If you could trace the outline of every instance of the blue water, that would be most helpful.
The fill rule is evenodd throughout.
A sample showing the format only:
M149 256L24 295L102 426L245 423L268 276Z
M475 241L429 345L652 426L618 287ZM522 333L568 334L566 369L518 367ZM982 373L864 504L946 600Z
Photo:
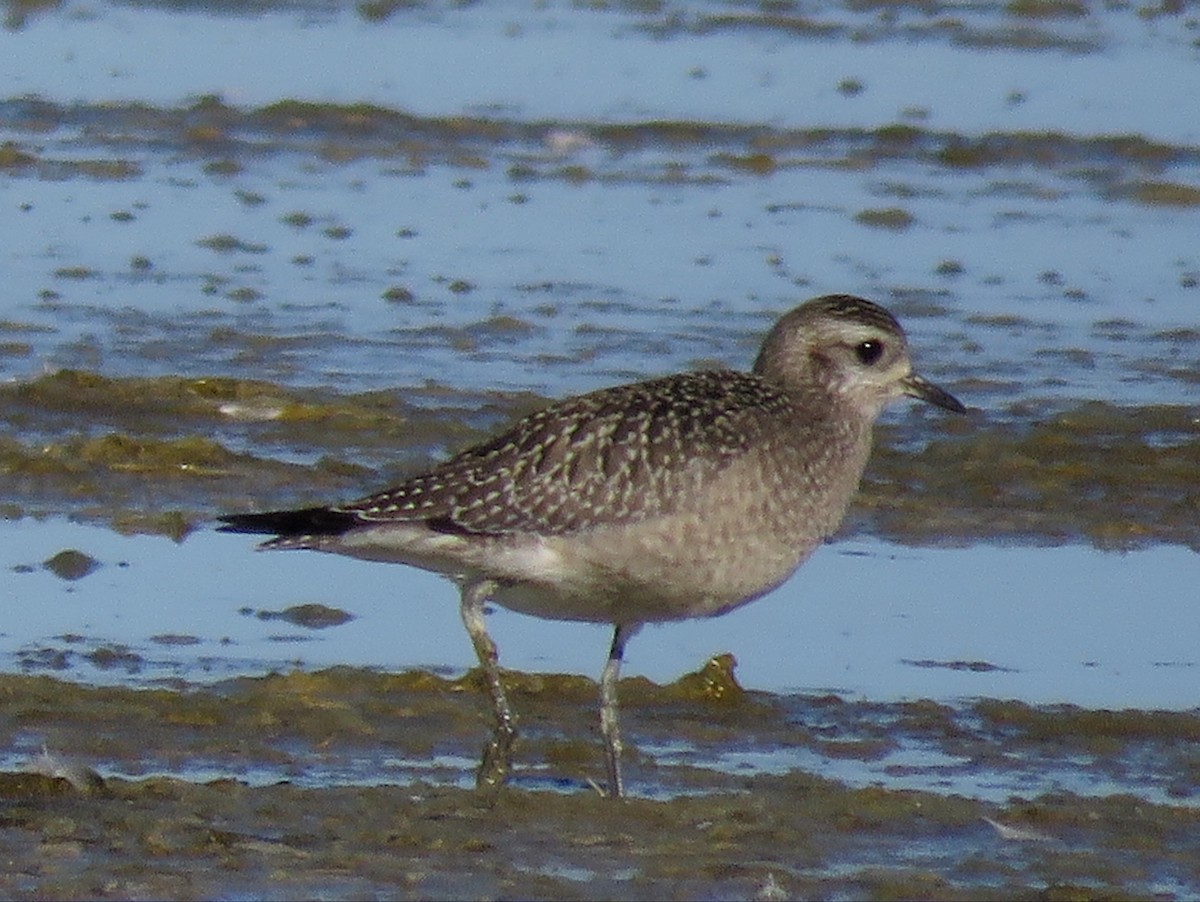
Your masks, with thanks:
M835 692L847 698L883 701L928 698L945 701L989 697L1100 707L1191 709L1199 705L1200 631L1192 594L1180 590L1195 580L1196 554L1167 546L1118 555L1075 546L1013 549L988 546L943 550L910 548L857 539L822 548L789 582L770 596L723 617L647 628L630 643L625 671L665 683L700 667L712 655L731 651L738 660L737 677L749 688L780 692ZM0 524L0 567L5 570L0 667L53 673L28 653L50 647L70 654L66 678L143 684L172 676L199 683L232 675L346 664L397 670L419 667L460 674L476 662L458 616L458 591L448 580L417 570L311 553L253 553L247 537L200 531L179 545L162 538L119 536L101 527L25 520ZM489 620L506 666L517 670L578 673L597 678L608 648L608 628L540 620L497 609ZM343 609L356 618L341 626L310 629L245 613L312 603ZM64 547L83 551L104 565L79 581L66 581L39 566ZM125 646L143 659L139 664L98 669L85 657L97 647ZM156 637L184 635L196 642L166 645Z
M1142 15L1134 4L1093 4L1080 20L1025 20L1005 15L1003 3L893 9L798 2L793 10L829 30L704 26L704 16L749 10L716 2L665 6L660 16L560 2L403 9L383 23L366 23L348 6L297 3L276 9L69 2L0 33L0 140L44 160L133 163L130 178L55 175L17 166L0 172L1 379L24 380L66 365L113 375L228 375L353 391L438 382L467 392L496 387L558 395L716 360L746 366L771 318L806 297L835 290L864 294L900 309L920 369L996 418L1018 402L1196 405L1200 267L1196 206L1140 204L1118 189L1149 180L1200 188L1200 53L1194 16ZM993 697L1105 707L1192 709L1199 705L1196 552L1169 546L1116 555L1082 547L905 548L867 539L830 545L772 596L720 619L647 629L630 644L626 672L668 682L729 651L747 688L880 700ZM0 522L0 667L99 682L199 681L333 663L460 672L474 663L451 585L427 573L310 554L254 554L246 538L199 531L180 544L56 520ZM280 100L373 104L418 116L495 118L518 136L469 146L475 159L413 161L403 154L330 160L322 140L249 135L230 176L205 169L221 155L111 117L105 105L128 102L174 111L208 95L245 110ZM1028 132L1057 133L1064 158L960 168L910 154L889 158L854 151L852 137L779 151L768 175L720 162L761 149L751 140L604 142L602 126L659 122L756 126L769 140L791 129L871 129L902 122L939 141ZM544 622L497 610L490 621L508 668L598 674L609 642L604 628ZM309 602L346 609L355 620L317 632L253 615ZM65 547L87 552L104 566L76 583L56 578L39 564ZM1098 139L1116 135L1167 145L1164 154L1134 162L1104 150ZM854 218L862 211L894 207L914 217L905 230L873 228ZM222 255L199 243L215 235L233 235L254 249ZM519 178L522 165L542 172L575 165L586 178ZM136 656L100 669L86 655L125 646ZM515 317L526 329L497 335L477 327L495 317ZM38 121L29 99L58 103L65 121ZM380 295L398 285L413 292L412 303L387 303ZM1012 37L1016 28L1050 42L1039 51ZM284 222L297 210L316 217L307 229Z
M1189 114L1200 87L1194 22L1185 16L1142 16L1132 8L1098 7L1081 19L1024 20L987 5L956 9L953 19L899 7L890 17L823 4L797 4L795 13L831 30L804 32L752 25L705 29L705 17L747 10L717 2L665 8L658 16L561 3L402 10L383 23L366 23L349 7L302 4L238 15L236 7L67 5L0 34L0 138L52 160L123 160L141 173L123 180L35 178L20 168L0 178L5 280L0 316L22 326L31 353L0 358L0 376L19 379L62 365L118 373L228 374L356 390L441 381L466 390L496 386L558 395L715 359L744 366L770 318L807 296L835 290L935 303L932 313L906 319L921 366L939 377L993 385L970 400L981 407L1040 397L1190 404L1200 352L1175 332L1195 326L1200 275L1193 207L1141 205L1115 189L1144 180L1200 187L1197 119ZM298 137L294 152L263 135L263 153L239 153L240 172L222 177L204 170L211 159L131 125L104 125L103 104L128 101L174 110L207 95L246 109L280 100L373 104L422 117L482 116L514 127L513 137L479 145L475 162L411 164L406 156L331 162ZM1077 142L1034 163L953 168L911 157L870 158L826 144L782 150L768 176L723 167L716 155L753 153L755 144L609 144L592 139L599 126L659 121L756 126L764 130L872 128L899 123L970 142L995 133L1052 133ZM225 330L297 343L295 351L252 360L207 336ZM1115 135L1166 143L1167 153L1133 163L1085 142ZM29 127L28 96L75 107L77 125ZM512 178L512 167L550 161L587 170L583 182ZM458 332L498 315L518 317L530 327L522 334L457 340ZM904 230L873 228L855 220L859 211L900 206L915 218ZM196 243L229 234L260 250L221 255ZM415 304L387 304L380 295L397 285L413 292ZM281 222L297 210L317 217L307 230ZM1040 51L1013 37L1020 28L1050 43ZM554 133L574 135L582 145L561 151L550 140ZM1020 317L1015 328L979 322L979 317ZM344 241L323 234L329 225L351 230ZM88 268L87 280L61 276L70 267ZM148 273L130 269L135 256L151 261ZM466 295L447 289L455 279L471 283ZM938 274L947 260L961 267L960 275ZM231 292L247 289L258 299L231 300Z

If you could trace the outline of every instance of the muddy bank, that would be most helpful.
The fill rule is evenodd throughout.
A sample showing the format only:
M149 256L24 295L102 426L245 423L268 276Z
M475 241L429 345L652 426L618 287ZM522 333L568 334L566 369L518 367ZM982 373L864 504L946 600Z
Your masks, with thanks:
M24 864L0 878L0 892L12 899L299 897L448 899L473 898L616 899L664 898L765 899L839 898L1072 900L1180 897L1195 891L1195 817L1119 799L1092 801L1063 796L995 807L913 793L853 791L806 776L749 779L737 790L666 802L639 800L610 804L594 796L510 791L493 806L483 806L470 791L431 786L305 789L285 784L252 788L231 780L197 784L166 778L106 781L104 790L84 797L62 782L4 773L0 779L5 805L0 851Z
M725 660L667 686L625 680L633 798L616 804L598 797L587 777L603 772L594 721L595 684L585 679L511 674L513 696L523 715L516 783L492 798L467 788L486 722L475 675L451 681L423 672L388 675L346 669L241 680L206 688L141 690L87 688L46 678L0 677L0 720L11 738L32 751L22 766L0 775L0 855L22 863L0 878L0 893L9 898L399 897L647 898L1178 898L1200 890L1200 783L1192 754L1200 729L1197 713L1105 712L984 702L957 708L933 704L859 705L831 697L780 697L740 690ZM857 786L799 768L777 773L711 764L729 753L805 745L829 773L847 760L876 760L916 744L974 774L980 785L1009 781L1023 768L1111 775L1124 792L1076 781L1076 790L970 794L894 788L904 774L897 764L890 783ZM1170 784L1155 803L1134 773L1153 773Z

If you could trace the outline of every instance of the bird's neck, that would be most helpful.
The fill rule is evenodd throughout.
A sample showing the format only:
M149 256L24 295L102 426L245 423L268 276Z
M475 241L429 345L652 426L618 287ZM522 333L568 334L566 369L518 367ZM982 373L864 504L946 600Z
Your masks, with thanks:
M822 404L814 405L810 402L799 406L792 432L790 466L800 471L802 478L793 485L808 499L801 506L811 512L812 521L809 526L818 536L829 536L837 530L858 487L872 448L874 418L866 416L848 416L835 405ZM813 419L812 410L828 411L823 418Z

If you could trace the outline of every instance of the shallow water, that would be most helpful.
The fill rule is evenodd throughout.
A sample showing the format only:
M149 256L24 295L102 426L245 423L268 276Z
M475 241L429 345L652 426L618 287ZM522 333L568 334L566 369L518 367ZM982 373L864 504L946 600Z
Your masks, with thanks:
M1195 792L1179 793L1179 778L1138 763L1143 751L1131 748L1097 758L1010 752L999 768L905 726L904 705L917 702L944 706L970 730L982 699L1041 710L1176 711L1195 720L1198 633L1188 596L1177 591L1194 569L1194 552L1164 546L1120 555L1072 546L1023 550L1020 573L1013 572L1011 550L985 546L948 550L908 548L866 539L839 543L821 551L797 576L768 599L717 619L649 628L630 645L624 676L669 684L716 655L732 654L739 686L771 694L806 728L827 719L822 700L837 699L846 712L833 732L842 744L888 742L864 757L832 755L829 748L776 742L757 729L757 741L692 742L682 733L630 738L661 768L681 765L742 775L814 771L852 786L884 785L1002 802L1011 795L1068 791L1084 795L1130 793L1157 803L1195 804ZM165 538L127 537L93 526L24 520L4 526L5 567L13 575L0 646L2 669L100 685L149 687L216 684L229 678L345 666L385 672L415 668L457 679L475 663L457 613L457 593L449 582L420 571L305 553L251 554L243 537L199 532L178 545ZM465 787L470 779L471 759L458 752L424 760L377 753L288 763L233 764L231 774L258 786L287 778L306 786L365 785L437 777ZM525 673L598 675L609 636L603 627L542 621L497 609L490 620L506 668ZM197 781L215 776L221 765L203 757L177 761L165 771ZM35 755L56 733L23 732L9 760L14 765ZM163 766L120 760L93 763L103 775L163 772ZM680 790L649 777L635 792L670 798ZM64 569L57 557L66 548L87 558L87 573ZM585 692L571 716L592 722L595 690ZM530 769L521 780L535 787L554 773Z
M101 366L109 373L226 373L296 383L333 382L349 390L442 381L461 389L497 386L558 394L712 358L743 366L767 322L800 296L847 289L887 300L905 314L922 365L941 378L975 386L975 403L1000 406L1031 398L1105 398L1126 404L1190 399L1196 370L1195 293L1200 267L1190 229L1200 190L1200 162L1188 99L1199 88L1191 19L1117 8L1082 17L1025 18L984 7L951 18L900 4L895 13L795 7L796 15L832 27L806 31L749 9L722 7L591 10L550 4L526 11L416 8L371 23L347 8L279 8L251 18L193 7L68 6L0 34L0 58L13 93L0 101L0 123L18 155L5 166L7 314L15 342L4 369L20 378L47 366Z
M1101 708L1196 709L1196 687L1200 627L1191 616L1194 599L1179 590L1195 571L1195 552L1164 546L1116 555L1074 545L1014 550L984 545L959 549L911 548L860 538L820 550L793 579L769 597L720 618L649 627L630 644L625 673L668 683L718 653L733 653L742 685L773 693L834 693L853 700L899 701L923 698L949 703L977 696ZM254 554L247 538L201 531L177 544L163 537L121 536L101 527L27 520L2 524L3 566L11 587L0 645L5 670L72 675L90 682L152 684L175 677L195 682L293 667L312 669L341 664L388 670L416 667L459 674L475 663L459 618L457 589L447 580L415 569L305 553ZM539 620L496 609L490 619L506 668L597 677L610 639L608 627ZM42 564L64 549L81 551L100 566L84 577L66 580ZM304 605L319 605L354 618L336 626L264 616ZM120 648L128 657L95 656L104 648Z
M9 770L28 769L47 751L99 772L110 795L16 782L2 790L18 806L0 834L10 859L34 862L2 886L5 896L503 895L801 897L1196 895L1196 550L1200 545L1199 320L1199 21L1188 8L1120 3L796 3L460 4L9 4L0 38L0 424L0 566L3 570L0 713ZM888 415L864 490L842 536L771 597L721 619L646 630L631 645L625 687L638 818L594 806L584 787L597 772L593 683L608 641L603 629L492 614L503 657L530 711L513 793L493 810L464 817L483 721L451 585L427 574L312 555L254 555L246 538L206 531L215 513L354 496L481 435L549 397L711 362L745 367L772 318L805 296L857 292L893 307L909 331L918 367L976 409L963 420L901 408ZM732 652L745 701L724 710L693 688L714 679L703 663Z

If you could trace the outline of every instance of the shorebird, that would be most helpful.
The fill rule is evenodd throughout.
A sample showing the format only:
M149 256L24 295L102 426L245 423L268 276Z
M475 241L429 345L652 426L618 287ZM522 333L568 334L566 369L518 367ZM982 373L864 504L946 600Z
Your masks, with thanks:
M461 615L489 687L496 722L477 773L478 787L499 787L510 772L517 723L504 692L496 646L485 626L485 602L540 617L612 624L613 638L600 681L600 727L605 746L608 796L623 795L617 684L627 642L644 624L717 616L756 599L783 583L840 524L869 457L874 422L887 403L905 395L960 414L966 410L955 397L913 372L903 329L887 309L858 297L831 294L806 302L782 316L769 331L751 371L702 370L609 388L559 401L518 421L510 429L388 489L348 503L302 509L224 516L224 531L275 535L260 549L312 549L376 561L402 563L442 573L459 585Z

